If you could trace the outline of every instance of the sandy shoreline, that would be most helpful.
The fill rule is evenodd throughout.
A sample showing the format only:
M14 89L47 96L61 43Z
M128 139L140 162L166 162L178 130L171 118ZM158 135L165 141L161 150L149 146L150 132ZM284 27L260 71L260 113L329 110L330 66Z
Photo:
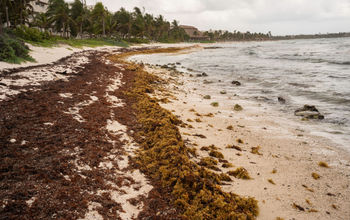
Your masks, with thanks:
M350 154L338 148L333 144L303 131L302 127L284 118L265 106L240 99L229 94L221 94L218 90L209 100L203 99L209 89L197 78L160 68L147 66L146 70L168 80L169 84L165 87L168 92L158 91L156 96L168 99L172 102L160 104L184 122L193 127L179 127L183 139L188 146L196 148L199 157L192 160L198 162L200 158L208 156L208 152L200 149L205 146L214 145L224 154L226 160L235 166L231 168L223 168L219 162L219 167L224 173L242 166L247 169L252 179L246 180L232 178L233 182L226 182L222 187L225 191L256 198L259 202L260 213L257 219L275 219L279 217L286 219L350 219ZM74 148L59 148L62 155L67 151L70 157L80 156L69 162L74 169L65 176L57 176L67 182L76 177L87 189L91 189L90 183L84 183L82 177L94 176L94 180L104 184L94 187L84 204L88 210L81 219L102 219L101 213L107 214L112 210L109 204L116 203L117 209L113 213L123 219L135 217L141 212L146 198L152 187L143 174L129 166L129 159L138 146L126 132L126 126L120 123L120 117L124 114L120 109L123 105L121 88L125 89L125 77L131 72L125 70L126 66L122 64L113 64L103 58L94 59L95 52L82 52L73 60L65 60L59 65L71 69L68 73L62 74L62 69L52 66L32 70L33 77L24 71L8 76L2 76L8 85L2 99L7 98L7 94L12 95L24 93L18 100L7 101L0 110L11 113L11 108L24 111L9 114L7 119L0 122L5 123L8 134L0 138L6 149L26 148L28 152L37 152L37 145L53 144L58 131L54 129L57 125L62 129L61 134L69 137L77 131L81 132L84 136L70 140L72 146L80 146L78 150ZM35 135L26 140L25 133L14 133L24 129L43 126L43 121L48 130L42 133L48 140L37 142ZM48 113L36 112L39 121L21 121L22 114L28 114L28 118L35 119L31 112L27 112L21 101L32 108L48 105ZM35 194L29 198L24 198L30 208L39 208L37 198L47 199L46 195ZM83 138L95 143L97 139L104 148L100 158L88 153L92 150L98 151ZM225 105L227 99L243 106L243 111L233 111L233 104ZM0 203L0 211L12 201L5 197ZM331 168L324 168L317 165L321 161L327 162ZM118 48L105 48L104 56L112 51L117 52ZM251 154L252 147L260 146L259 154ZM100 77L96 67L91 65L91 60L102 68ZM44 105L38 96L47 97L50 102ZM100 198L102 193L110 194L107 202ZM228 145L238 145L242 151L225 147ZM183 45L155 44L150 46L189 46ZM322 176L316 180L310 175L314 172ZM219 103L218 108L209 105L215 101ZM214 117L204 116L212 112ZM241 139L244 143L238 143L236 139ZM12 131L14 125L19 127ZM88 56L88 60L80 59ZM198 133L206 137L198 137ZM88 71L90 75L84 75ZM52 61L57 58L51 57Z
M197 149L198 154L202 157L208 156L207 152L199 149L213 144L224 154L226 160L233 164L234 168L219 168L225 172L241 166L247 169L253 179L249 180L234 179L233 182L222 187L227 191L236 193L240 195L255 197L259 202L260 213L257 219L274 219L278 217L286 219L345 219L350 218L350 154L327 140L310 134L302 129L302 126L280 116L279 113L259 104L242 100L229 94L222 94L218 91L212 95L210 100L203 99L203 96L208 94L209 89L198 78L169 71L153 66L147 70L171 81L167 89L176 97L168 97L171 102L161 106L171 111L183 121L189 124L194 128L180 128L184 140ZM232 99L243 107L242 111L233 111ZM251 148L259 146L261 155L251 153ZM324 168L317 165L322 160L329 164L331 168ZM241 147L242 151L225 148L233 144ZM321 178L316 180L312 177L312 173L320 174ZM219 107L214 107L209 104L215 101L219 103ZM202 133L206 138L194 136ZM236 139L242 139L244 144L238 143ZM214 117L205 117L210 113L214 114ZM232 130L227 129L229 125L233 126ZM292 205L297 204L301 210ZM164 97L162 93L158 93L160 97ZM230 99L229 105L224 104ZM270 178L275 184L269 183Z

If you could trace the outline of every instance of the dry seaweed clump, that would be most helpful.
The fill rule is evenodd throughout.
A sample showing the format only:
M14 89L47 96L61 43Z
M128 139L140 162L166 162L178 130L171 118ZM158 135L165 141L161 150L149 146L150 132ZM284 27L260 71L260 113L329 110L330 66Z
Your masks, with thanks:
M261 147L259 146L255 147L253 147L251 148L251 152L252 154L263 155L263 154L259 152L259 151Z
M316 173L313 172L312 175L312 177L316 180L320 178L320 175Z
M326 162L322 161L321 160L318 164L320 167L329 168L329 166Z
M226 129L231 130L233 130L233 126L231 125L229 125L229 127L228 125Z
M215 157L221 159L225 158L224 157L222 153L216 150L211 150L209 154L210 156Z
M217 171L221 171L220 170L217 166L218 162L217 160L211 157L203 157L198 164L201 166L208 167L206 168L212 169Z
M232 171L228 171L227 174L235 177L239 179L251 179L251 178L248 172L245 168L241 167L237 168L236 170Z
M235 104L234 106L234 110L237 111L242 111L243 109L243 107L238 104Z
M257 201L253 198L244 198L232 193L228 193L223 191L220 186L221 182L228 180L227 176L217 174L212 171L198 165L190 159L189 149L183 141L177 126L180 122L177 118L158 104L156 100L148 96L146 92L156 80L154 76L141 70L135 72L135 77L129 90L126 97L126 102L128 106L132 106L132 110L131 114L135 115L137 119L137 125L131 125L136 132L134 135L135 139L141 146L135 159L136 165L143 172L160 186L169 191L173 199L171 202L182 214L184 218L195 219L255 219L258 214L258 208Z
M218 107L219 105L219 103L217 102L213 102L210 104L214 107Z

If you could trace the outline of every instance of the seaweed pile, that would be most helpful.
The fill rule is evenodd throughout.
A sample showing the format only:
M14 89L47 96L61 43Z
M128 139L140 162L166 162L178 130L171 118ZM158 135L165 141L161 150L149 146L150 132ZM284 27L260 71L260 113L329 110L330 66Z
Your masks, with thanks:
M153 198L152 202L148 201L149 211L150 213L152 208L158 210L153 214L157 217L169 218L177 214L182 218L197 219L255 219L258 214L258 208L257 201L253 198L243 198L235 194L224 192L221 188L222 181L228 181L230 178L226 175L218 174L192 161L191 158L194 154L192 150L185 145L177 126L183 123L176 118L176 117L159 105L157 98L152 98L149 94L154 92L154 88L163 81L156 76L144 71L142 66L131 63L127 63L123 58L127 56L140 53L136 51L112 56L109 58L114 62L127 64L130 71L134 72L134 78L130 83L124 97L125 109L130 111L130 115L121 122L129 125L129 133L141 146L134 161L136 166L150 178L158 191L157 193L153 192L154 195L158 195L159 200L166 198L167 205L175 206L176 210L172 213L164 211L159 213L159 202ZM184 48L167 48L142 51L141 53L153 53L176 52ZM140 218L143 217L141 212Z

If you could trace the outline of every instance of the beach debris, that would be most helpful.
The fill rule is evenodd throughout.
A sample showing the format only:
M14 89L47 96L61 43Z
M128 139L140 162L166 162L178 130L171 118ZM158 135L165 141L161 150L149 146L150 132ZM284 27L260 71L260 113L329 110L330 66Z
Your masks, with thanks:
M311 192L313 192L315 191L304 184L301 185L307 190Z
M228 93L224 90L220 91L220 94L226 94Z
M233 167L233 164L228 162L227 163L223 163L222 166L224 168L228 168Z
M210 84L214 82L210 80L209 80L204 80L203 83L206 84Z
M202 134L194 134L191 136L201 137L199 138L205 139L207 137Z
M195 75L198 77L207 77L208 75L208 74L204 72L199 74Z
M234 80L230 83L237 86L241 86L241 83L238 81Z
M214 117L214 114L212 113L207 113L209 114L205 114L204 116L209 117Z
M202 122L200 118L196 118L195 121L199 123L200 122Z
M259 146L255 147L253 147L251 148L251 152L252 154L263 155L263 154L259 152L259 151L261 147Z
M336 195L332 193L328 193L325 195L335 197Z
M229 182L233 180L226 174L222 173L220 175L220 180L223 181Z
M234 105L234 110L237 111L242 111L243 109L243 107L241 105L237 104Z
M318 164L320 167L329 168L329 166L326 162L322 161L321 160Z
M212 105L214 107L218 107L219 105L219 103L217 102L213 102L209 105Z
M236 142L241 143L239 144L243 144L244 143L242 139L238 138L237 140L236 138Z
M234 145L229 145L225 148L234 149L240 151L242 151L241 147Z
M314 172L311 174L314 179L316 180L320 178L320 175Z
M245 168L241 167L237 168L236 170L232 171L228 171L227 174L231 176L234 176L235 178L249 180L247 179L251 179L251 178L248 172Z
M295 203L294 204L293 202L292 207L300 211L306 211L304 210L306 209L301 206Z
M295 116L302 116L304 120L305 119L320 119L320 120L324 119L324 115L322 115L316 107L312 105L304 105L303 107L298 109L294 111Z
M276 185L274 181L272 179L268 179L268 182L274 185Z
M231 130L233 130L233 126L231 125L229 125L229 127L228 125L226 129Z
M205 151L209 151L211 149L207 146L204 146L200 148L200 150Z
M210 156L223 159L224 157L222 153L216 150L211 150L209 154Z
M278 102L282 104L285 104L286 102L286 100L282 97L278 97Z
M211 99L211 96L210 95L206 95L202 97L205 99Z

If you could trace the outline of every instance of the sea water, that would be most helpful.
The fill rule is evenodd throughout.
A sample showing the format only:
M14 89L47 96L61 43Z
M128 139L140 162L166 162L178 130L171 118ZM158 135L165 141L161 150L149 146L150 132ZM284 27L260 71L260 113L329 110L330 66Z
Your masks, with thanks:
M334 38L330 39L290 40L257 42L238 42L204 45L205 49L190 53L174 55L142 55L131 58L135 60L141 60L147 63L155 64L182 63L176 67L182 71L195 75L205 72L209 76L201 78L211 82L210 87L214 90L225 90L229 94L234 94L241 98L253 101L266 103L294 120L300 120L300 118L294 115L294 111L306 104L313 105L325 116L325 120L312 120L307 123L311 126L311 133L328 138L350 151L350 38ZM238 86L231 85L233 80L239 81L242 85ZM283 104L278 102L278 97L285 99L287 103Z

